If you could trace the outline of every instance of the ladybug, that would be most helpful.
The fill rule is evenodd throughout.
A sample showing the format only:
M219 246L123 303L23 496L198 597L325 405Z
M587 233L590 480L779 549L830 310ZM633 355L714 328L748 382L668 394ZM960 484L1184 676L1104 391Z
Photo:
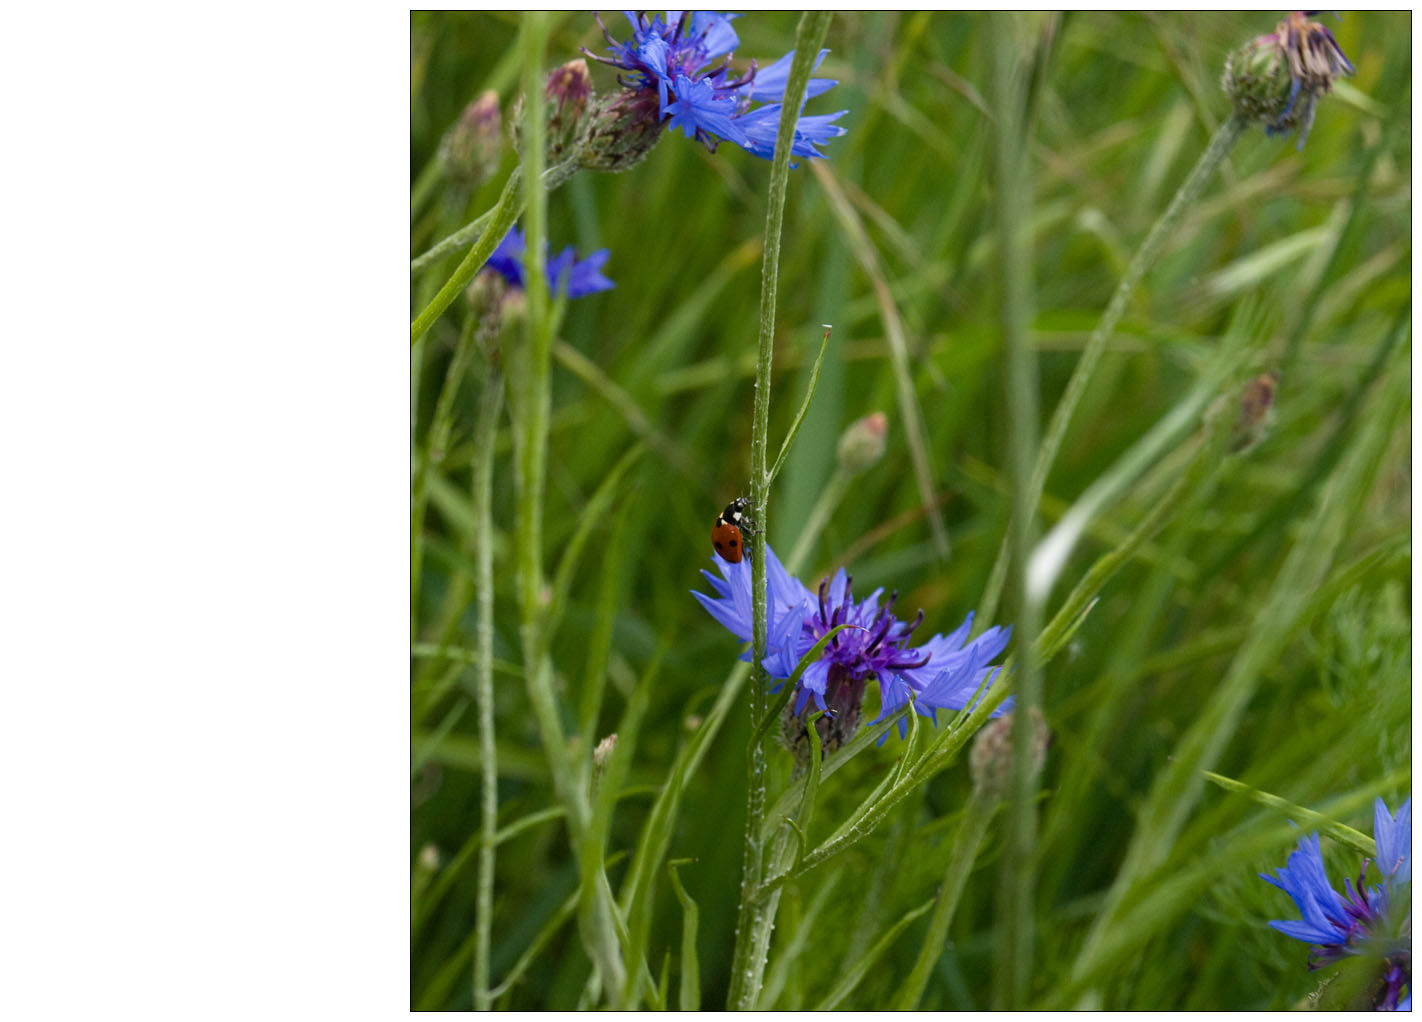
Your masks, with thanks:
M728 563L739 563L749 552L745 545L745 538L755 532L754 524L747 513L751 503L748 498L737 498L729 503L714 521L711 533L714 550Z

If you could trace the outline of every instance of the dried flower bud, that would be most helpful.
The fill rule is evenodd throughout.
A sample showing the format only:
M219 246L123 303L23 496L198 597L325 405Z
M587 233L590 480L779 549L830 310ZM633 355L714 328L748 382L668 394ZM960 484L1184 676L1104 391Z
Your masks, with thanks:
M527 304L526 293L520 288L511 286L500 274L491 272L479 272L465 291L465 297L477 323L475 339L487 359L495 366L502 366L501 338L508 331L517 329L526 316Z
M838 446L838 461L841 468L848 473L860 473L873 465L883 456L886 446L888 419L884 412L875 412L852 423L841 436Z
M975 789L984 797L998 799L1004 797L1011 788L1013 769L1013 735L1015 724L1015 711L984 724L975 737L970 754L970 771ZM1046 722L1039 710L1032 710L1032 773L1038 772L1043 764L1050 735Z
M446 178L456 186L472 189L486 181L497 169L502 158L503 140L498 94L492 91L486 91L468 105L458 121L445 136L440 146L440 157Z
M1330 92L1334 81L1343 74L1352 74L1354 70L1328 27L1309 20L1305 13L1296 11L1286 16L1273 33L1258 37L1227 56L1222 86L1233 102L1236 113L1251 119L1266 119L1268 134L1285 133L1298 129L1300 150L1312 124L1318 98Z
M1274 402L1277 385L1277 372L1271 372L1260 375L1249 381L1242 390L1239 402L1239 415L1235 425L1230 449L1232 453L1245 453L1259 444L1268 434L1274 422Z

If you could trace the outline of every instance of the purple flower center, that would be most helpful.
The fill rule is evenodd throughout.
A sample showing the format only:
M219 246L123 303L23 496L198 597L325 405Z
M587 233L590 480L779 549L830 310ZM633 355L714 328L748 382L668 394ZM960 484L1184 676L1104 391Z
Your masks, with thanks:
M834 593L829 579L822 580L818 593L818 611L804 622L801 633L811 646L835 627L846 624L850 627L834 636L823 654L833 670L837 667L848 678L863 680L871 676L878 678L900 670L916 668L927 664L932 655L908 648L909 639L924 617L922 609L911 624L905 624L894 617L892 609L898 595L896 590L882 608L877 606L877 594L856 606L852 593L852 577L846 576L842 593Z

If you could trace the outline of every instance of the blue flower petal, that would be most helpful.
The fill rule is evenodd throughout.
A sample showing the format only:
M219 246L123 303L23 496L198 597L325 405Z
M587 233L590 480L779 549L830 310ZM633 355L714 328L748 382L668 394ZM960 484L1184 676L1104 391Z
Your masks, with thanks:
M758 68L749 92L750 98L760 102L780 102L783 98L794 55L793 50L766 68ZM837 84L837 80L811 78L807 84L805 98L809 99L821 95ZM817 69L830 51L823 48L817 56L812 70Z

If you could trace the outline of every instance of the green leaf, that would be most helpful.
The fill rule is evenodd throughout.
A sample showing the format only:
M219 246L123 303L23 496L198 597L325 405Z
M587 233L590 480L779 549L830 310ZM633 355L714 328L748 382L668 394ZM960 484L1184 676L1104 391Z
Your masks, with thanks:
M813 1010L826 1011L835 1009L854 989L877 960L889 947L902 931L918 918L930 910L937 901L933 897L906 915L877 940L873 946L855 961L832 990Z
M816 388L832 327L826 323L824 333L819 350L813 365L805 396L783 442L782 447L769 473L769 479L772 483L779 473L807 413Z
M1352 828L1321 814L1298 805L1273 794L1261 791L1241 782L1204 769L1203 776L1226 790L1245 795L1258 804L1283 812L1294 822L1306 829L1313 828L1332 837L1369 858L1375 858L1377 853L1374 839Z
M679 991L679 1008L683 1011L700 1011L699 963L696 945L699 915L697 904L685 891L677 873L676 866L694 863L694 859L670 860L667 865L675 893L683 908L681 979Z

